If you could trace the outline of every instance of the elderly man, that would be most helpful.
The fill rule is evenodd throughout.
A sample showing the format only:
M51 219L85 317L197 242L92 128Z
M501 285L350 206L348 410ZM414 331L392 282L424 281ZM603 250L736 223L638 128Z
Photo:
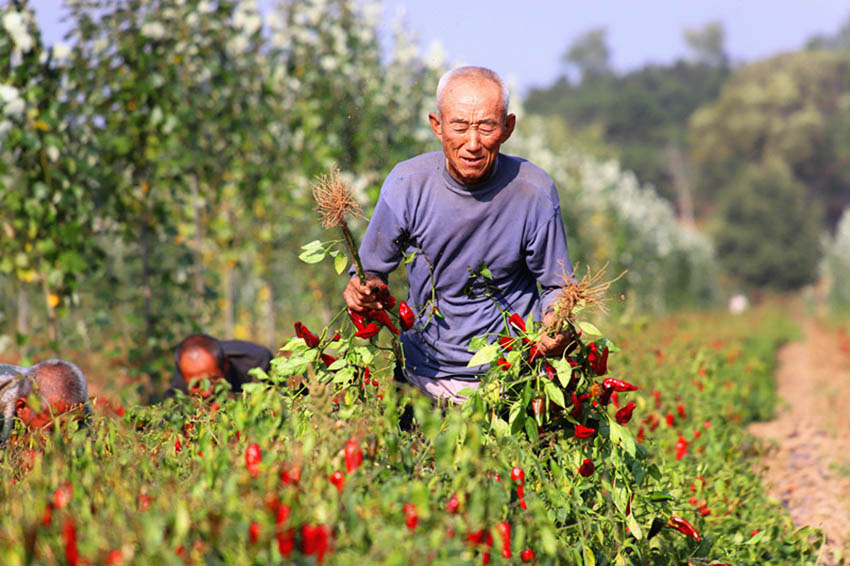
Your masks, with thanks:
M184 392L204 394L198 387L203 378L211 381L226 380L234 391L241 391L242 385L253 380L248 371L258 367L268 372L273 354L269 349L257 344L240 340L218 340L206 334L198 334L186 337L175 349L174 356L176 369L171 386L173 391L178 389Z
M493 71L479 67L461 67L442 76L437 88L437 112L428 115L432 129L444 151L424 154L398 164L387 177L359 252L368 278L365 286L354 276L343 293L348 306L357 311L382 307L371 289L384 282L405 256L414 255L406 267L410 286L409 303L421 314L412 329L402 334L405 368L398 368L406 380L430 396L462 403L461 389L477 387L481 368L466 367L472 355L467 349L470 338L495 334L503 329L503 311L549 322L556 291L564 281L558 276L571 270L557 191L549 174L525 160L500 153L500 148L513 132L517 118L508 112L509 95L503 80ZM538 347L544 355L558 355L571 340L564 334L544 335ZM489 272L486 278L476 276L485 267Z
M42 429L49 425L56 416L79 409L88 412L87 401L87 383L81 370L74 364L68 361L59 359L51 359L39 363L29 369L5 364L0 365L0 409L2 409L3 425L0 431L0 443L8 440L12 427L13 418L17 417L31 430ZM29 407L31 396L38 397L39 407Z

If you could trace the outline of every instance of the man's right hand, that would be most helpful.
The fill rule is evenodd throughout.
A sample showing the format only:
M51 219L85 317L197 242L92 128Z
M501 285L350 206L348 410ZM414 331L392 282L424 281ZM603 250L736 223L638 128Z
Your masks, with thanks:
M343 293L344 299L348 307L355 311L360 312L372 309L382 309L383 305L377 299L377 294L373 294L372 289L381 287L385 282L377 275L366 273L366 277L367 281L365 285L361 283L359 277L356 275L352 277Z

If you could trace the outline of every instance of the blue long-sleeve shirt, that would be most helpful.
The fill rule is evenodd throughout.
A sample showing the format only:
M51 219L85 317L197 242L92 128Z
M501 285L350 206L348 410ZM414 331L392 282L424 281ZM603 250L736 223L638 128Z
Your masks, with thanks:
M386 179L360 249L364 270L386 278L408 254L415 254L406 266L410 289L408 303L418 315L414 327L401 336L407 372L431 378L454 378L475 380L485 367L466 367L472 355L467 345L474 336L493 335L504 329L503 311L541 319L541 310L554 302L556 290L565 282L560 276L571 271L557 190L548 173L525 160L500 153L490 178L473 186L461 183L449 175L442 151L424 154L398 164ZM432 285L442 319L433 315ZM492 280L479 275L483 265L492 273Z

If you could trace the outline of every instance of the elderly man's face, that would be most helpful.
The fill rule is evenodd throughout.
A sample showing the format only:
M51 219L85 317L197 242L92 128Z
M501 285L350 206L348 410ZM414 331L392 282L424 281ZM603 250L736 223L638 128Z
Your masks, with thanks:
M505 117L500 87L492 81L479 78L457 78L445 86L439 115L431 113L429 119L434 133L442 143L450 174L456 179L467 184L477 183L487 178L493 167L501 145L510 137L515 125L515 116L511 114Z

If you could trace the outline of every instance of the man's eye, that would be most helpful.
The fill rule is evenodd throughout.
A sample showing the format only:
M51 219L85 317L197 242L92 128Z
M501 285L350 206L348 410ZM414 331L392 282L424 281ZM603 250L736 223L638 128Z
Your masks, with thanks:
M453 131L457 133L461 133L466 132L468 128L465 126L455 126L453 129Z
M495 130L495 128L491 126L482 126L480 127L479 128L479 132L485 135L487 135L492 134Z

